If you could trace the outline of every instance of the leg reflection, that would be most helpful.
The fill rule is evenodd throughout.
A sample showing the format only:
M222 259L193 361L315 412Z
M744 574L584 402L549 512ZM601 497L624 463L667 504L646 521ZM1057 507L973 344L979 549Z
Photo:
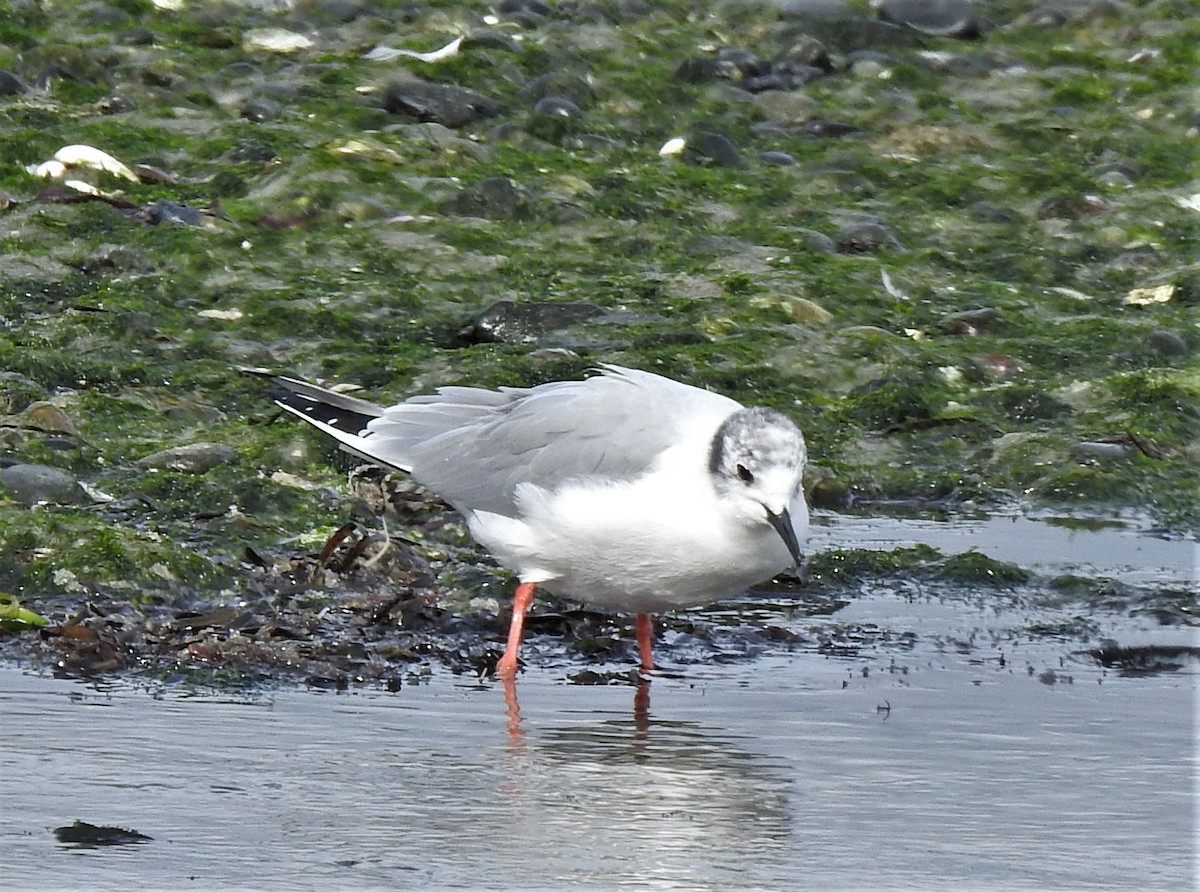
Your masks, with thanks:
M503 686L506 711L509 749L514 752L522 750L525 744L525 732L522 726L523 720L518 702L516 677L512 675L504 675L500 679Z
M633 714L635 734L635 739L644 739L647 735L649 727L650 687L650 678L638 678L636 683L633 707Z

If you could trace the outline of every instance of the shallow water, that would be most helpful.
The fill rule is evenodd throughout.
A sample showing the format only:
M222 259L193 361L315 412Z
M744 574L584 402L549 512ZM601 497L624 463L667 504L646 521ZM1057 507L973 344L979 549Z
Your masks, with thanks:
M1138 520L1098 520L1091 526L1077 518L990 515L973 518L960 516L909 518L847 515L823 512L815 514L807 547L814 552L835 548L890 549L924 543L950 555L975 549L993 559L1014 563L1024 568L1047 574L1076 573L1117 578L1127 583L1188 582L1200 589L1200 542L1177 536L1168 536Z
M1196 630L1123 610L1089 611L1082 632L1029 634L1030 627L1071 629L1080 606L974 590L929 595L910 589L867 592L832 615L796 618L807 645L746 660L659 674L648 688L576 686L535 658L511 691L436 670L427 681L392 692L361 690L343 695L290 689L213 696L176 686L71 682L0 667L0 846L3 889L538 889L630 887L656 889L1185 889L1196 884L1197 661L1184 656L1176 670L1128 676L1100 668L1085 651L1107 636L1125 645L1196 646ZM952 553L972 546L1047 574L1069 571L1172 584L1196 579L1195 542L1159 539L1131 526L1078 532L1029 520L920 521L818 517L814 542L885 548L922 541ZM139 830L154 840L135 846L83 848L58 843L51 830L78 820ZM825 656L810 644L823 625L864 629L863 646L846 657ZM666 655L682 648L667 635Z
M547 673L528 672L517 682L518 718L510 717L501 686L466 683L444 675L394 693L325 694L287 690L240 699L119 687L104 689L5 670L0 675L4 755L0 825L6 889L254 888L273 889L463 888L848 889L1184 889L1195 879L1195 673L1120 678L1080 664L1052 685L1014 665L1001 667L948 653L912 662L905 670L867 672L811 654L653 681L647 713L635 714L633 688L568 686ZM59 845L50 830L77 820L133 828L155 838L144 845L88 849Z

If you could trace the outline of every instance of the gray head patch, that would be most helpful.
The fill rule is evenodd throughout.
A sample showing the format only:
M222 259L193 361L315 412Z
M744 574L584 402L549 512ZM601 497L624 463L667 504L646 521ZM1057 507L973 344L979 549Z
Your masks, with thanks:
M800 467L806 458L804 439L798 427L788 418L778 411L763 407L742 408L731 415L721 424L713 438L709 454L709 469L715 478L740 479L746 481L761 469L780 467Z

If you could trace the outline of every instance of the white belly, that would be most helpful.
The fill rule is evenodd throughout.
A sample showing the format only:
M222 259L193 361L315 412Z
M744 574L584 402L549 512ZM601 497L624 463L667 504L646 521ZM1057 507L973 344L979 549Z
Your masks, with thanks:
M696 485L682 491L675 479L648 482L645 478L636 484L567 488L555 494L529 486L519 497L520 519L479 512L468 517L473 535L505 566L517 573L523 581L539 583L551 592L603 608L634 613L650 613L704 604L735 595L789 567L793 561L779 534L766 522L750 524L725 517L712 491ZM790 510L798 539L803 540L807 527L807 508L799 495Z

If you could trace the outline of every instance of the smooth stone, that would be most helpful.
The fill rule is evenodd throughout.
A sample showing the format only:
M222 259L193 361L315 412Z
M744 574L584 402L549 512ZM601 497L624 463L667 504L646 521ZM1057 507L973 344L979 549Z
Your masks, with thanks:
M507 177L495 176L486 178L474 186L461 192L447 203L448 209L459 215L505 220L527 219L533 215L534 209L533 197L529 190Z
M779 9L780 18L787 20L820 20L850 18L860 13L843 0L784 0Z
M474 30L466 36L462 45L463 49L471 47L489 48L520 55L524 49L521 43L506 33L498 30L486 29Z
M235 450L224 444L205 442L198 442L166 449L148 455L137 461L138 466L146 468L192 474L202 474L221 465L232 463L236 458Z
M831 256L838 254L838 246L836 241L827 235L811 229L800 229L799 233L806 249L815 253Z
M28 506L44 503L69 504L81 501L83 492L76 478L71 474L59 468L36 464L16 464L0 470L0 487L8 491L15 502Z
M866 131L856 125L843 122L816 118L805 122L804 131L806 135L818 138L854 138L865 135Z
M730 66L744 76L766 75L770 70L770 63L751 51L736 47L723 47L717 53L717 63Z
M802 92L780 91L771 90L755 94L755 108L764 118L785 123L802 123L810 119L817 108L817 101Z
M119 39L121 43L131 46L151 46L155 44L156 40L154 33L149 29L142 27L134 27L119 35Z
M1138 453L1138 449L1124 443L1115 443L1083 441L1073 445L1070 450L1072 458L1078 461L1100 461L1107 462L1127 459Z
M201 210L163 198L158 200L147 209L147 221L155 226L164 223L173 223L181 225L192 226L200 225L205 219L207 215Z
M385 91L384 108L394 114L403 114L421 121L438 123L450 128L459 128L483 119L496 116L500 110L498 103L486 96L464 88L448 84L420 81L404 81L390 84Z
M64 410L49 402L40 400L31 403L18 415L3 419L5 424L48 433L59 433L77 437L78 431L74 423Z
M508 300L493 303L459 332L459 337L469 343L533 343L546 333L575 325L603 314L603 309L596 305L588 303L520 302Z
M550 17L554 11L553 7L544 0L501 0L495 10L502 15L525 14L530 14L542 17Z
M1182 356L1187 355L1191 352L1188 343L1179 335L1171 331L1157 330L1147 335L1147 345L1162 356Z
M246 99L241 105L240 114L242 118L257 123L273 121L278 119L282 113L282 106L277 102L267 97L253 96Z
M800 323L817 324L823 325L832 322L834 318L833 314L825 308L810 299L799 297L786 297L789 313L793 321Z
M985 330L1000 317L999 311L992 307L984 307L948 314L942 317L940 324L955 334L964 335L975 335Z
M1022 218L1019 212L1012 209L987 200L980 200L968 206L966 210L971 219L983 223L1006 224L1013 224L1021 222Z
M837 19L812 19L792 25L791 37L801 34L817 39L831 50L838 50L844 53L865 49L889 49L910 48L922 45L924 40L921 34L913 29L881 20L862 17L852 17Z
M775 66L783 65L799 68L814 68L827 73L832 72L834 67L829 55L827 47L820 41L808 35L801 34L797 36L774 57L772 61Z
M758 158L764 162L781 166L790 166L797 163L796 158L790 154L782 151L772 150L759 152Z
M19 95L27 92L28 88L16 75L7 70L0 69L0 95Z
M906 26L927 35L973 39L982 36L982 26L972 4L967 0L883 0L878 9L879 17L885 21Z
M547 97L552 97L569 100L581 108L586 108L595 103L597 96L595 86L584 77L569 71L550 71L530 81L522 87L520 94L527 102L535 104L537 100Z
M734 143L723 135L712 131L698 131L689 138L683 156L691 162L701 164L710 164L717 167L738 168L742 166L742 159Z
M836 239L838 251L845 254L862 253L874 253L885 250L903 252L907 251L886 226L873 222L860 222L847 225L840 230Z
M569 99L555 96L545 96L537 101L533 109L535 114L564 118L580 118L583 113L581 108Z

